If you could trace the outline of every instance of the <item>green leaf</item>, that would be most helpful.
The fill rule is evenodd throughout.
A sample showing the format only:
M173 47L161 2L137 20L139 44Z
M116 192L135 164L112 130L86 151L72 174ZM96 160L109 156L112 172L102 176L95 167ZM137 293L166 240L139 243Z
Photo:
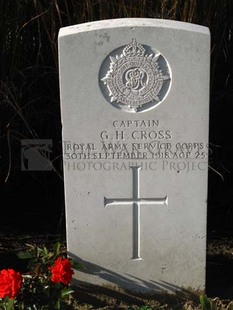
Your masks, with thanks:
M54 246L54 250L55 256L59 255L60 253L61 246L60 242L56 242Z
M39 248L36 246L34 249L35 258L36 257L40 256L39 255Z
M8 299L7 304L6 310L14 310L14 299Z
M45 247L43 247L43 255L46 256L48 255L48 249Z
M217 310L217 307L214 301L212 301L206 296L208 295L200 295L199 299L202 307L202 310Z
M203 310L204 308L204 302L203 295L200 295L199 300L202 307Z
M206 295L200 295L199 299L202 307L202 310L207 310L207 306L208 300Z
M70 288L65 288L61 290L61 297L63 298L68 295L74 293L74 291Z
M59 309L57 310L61 309L60 299L58 299L55 306L55 309Z
M19 259L29 259L33 258L33 256L30 252L26 251L21 251L16 254Z
M76 269L76 270L80 269L84 269L84 267L79 263L75 261L71 261L72 268Z

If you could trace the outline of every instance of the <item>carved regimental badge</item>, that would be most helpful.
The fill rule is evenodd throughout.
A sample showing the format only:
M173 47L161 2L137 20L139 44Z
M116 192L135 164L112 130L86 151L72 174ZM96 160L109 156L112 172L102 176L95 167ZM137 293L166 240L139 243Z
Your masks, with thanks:
M157 51L147 46L140 44L133 38L132 43L113 51L104 61L100 70L100 87L103 94L107 101L111 103L115 107L124 111L135 113L145 111L154 107L163 101L167 95L169 91L171 83L171 74L169 66L165 58Z

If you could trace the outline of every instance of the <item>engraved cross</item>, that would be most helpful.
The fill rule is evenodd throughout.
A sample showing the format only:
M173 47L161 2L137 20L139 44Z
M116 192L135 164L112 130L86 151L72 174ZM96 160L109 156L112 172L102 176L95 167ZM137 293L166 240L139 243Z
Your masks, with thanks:
M155 205L162 204L166 206L168 205L168 197L160 198L140 198L140 181L139 174L141 167L131 167L133 174L132 198L108 198L104 197L104 207L110 206L131 205L133 206L133 249L132 260L141 260L140 251L140 205Z

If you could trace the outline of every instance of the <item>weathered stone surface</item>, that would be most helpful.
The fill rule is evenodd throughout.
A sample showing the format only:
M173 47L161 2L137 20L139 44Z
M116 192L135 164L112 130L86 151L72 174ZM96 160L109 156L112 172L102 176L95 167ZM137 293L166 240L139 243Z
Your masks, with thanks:
M205 284L206 215L208 156L209 64L210 52L209 48L210 38L208 28L179 22L150 19L123 19L121 20L108 20L78 25L61 29L59 37L60 81L63 133L63 150L68 251L71 257L78 258L87 269L76 272L76 280L89 283L117 285L134 291L149 292L174 292L183 288L203 291Z

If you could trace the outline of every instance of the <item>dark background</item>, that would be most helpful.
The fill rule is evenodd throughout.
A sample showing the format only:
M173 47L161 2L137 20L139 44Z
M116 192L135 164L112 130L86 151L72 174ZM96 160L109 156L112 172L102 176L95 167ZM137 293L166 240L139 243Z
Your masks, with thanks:
M177 0L140 0L130 1L122 0L116 1L112 0L55 0L49 1L41 0L0 0L0 206L0 231L41 232L64 233L64 198L61 147L61 127L59 93L57 45L58 28L79 23L103 19L133 17L163 18L183 21L203 25L210 28L212 41L211 46L210 124L210 151L209 174L208 207L208 236L216 234L233 235L233 163L232 159L233 149L233 75L233 0L189 0L185 1ZM22 171L21 166L21 139L52 139L51 167L52 171Z

